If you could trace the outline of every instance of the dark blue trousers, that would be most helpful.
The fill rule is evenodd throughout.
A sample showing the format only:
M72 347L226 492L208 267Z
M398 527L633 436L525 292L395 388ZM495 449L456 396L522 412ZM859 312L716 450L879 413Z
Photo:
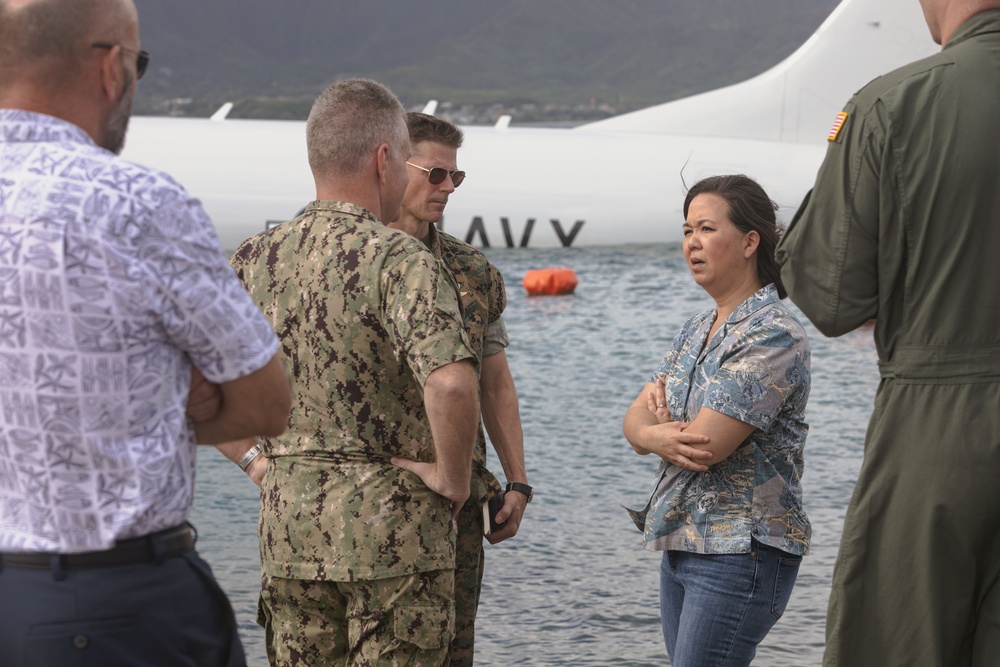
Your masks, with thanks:
M167 666L242 667L246 664L231 605L215 579L207 563L193 550L155 563L71 570L6 568L0 569L0 663L5 667L102 667Z

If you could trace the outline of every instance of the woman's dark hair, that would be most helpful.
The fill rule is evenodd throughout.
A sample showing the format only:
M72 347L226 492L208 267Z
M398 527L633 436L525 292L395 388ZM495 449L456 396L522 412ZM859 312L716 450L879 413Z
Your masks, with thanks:
M782 230L776 219L777 206L768 196L757 182L742 174L707 177L694 184L687 192L682 210L686 219L691 201L699 194L715 194L727 202L730 221L742 232L756 231L760 238L756 256L757 275L762 285L775 284L780 299L784 299L788 295L782 282L775 252Z

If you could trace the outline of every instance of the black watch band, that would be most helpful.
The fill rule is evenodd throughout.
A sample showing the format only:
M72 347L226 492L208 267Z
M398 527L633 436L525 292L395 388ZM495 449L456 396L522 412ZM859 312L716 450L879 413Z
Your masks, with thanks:
M527 498L526 502L530 503L533 497L533 488L527 484L516 482L508 482L505 489L507 492L516 491L524 494Z

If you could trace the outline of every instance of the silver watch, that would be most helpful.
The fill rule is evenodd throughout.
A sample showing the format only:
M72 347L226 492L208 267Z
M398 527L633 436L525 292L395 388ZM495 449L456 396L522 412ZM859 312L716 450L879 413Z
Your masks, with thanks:
M240 459L237 464L244 473L249 466L262 452L260 444L256 444L246 452Z

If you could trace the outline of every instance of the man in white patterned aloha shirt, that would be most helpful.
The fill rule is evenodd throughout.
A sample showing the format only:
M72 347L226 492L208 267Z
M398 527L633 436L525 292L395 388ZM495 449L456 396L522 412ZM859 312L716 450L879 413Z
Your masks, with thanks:
M131 0L0 0L0 640L4 665L46 664L143 665L237 665L245 663L228 600L193 547L193 533L186 521L194 489L195 443L218 443L258 434L279 434L286 426L290 399L274 333L232 272L204 209L167 175L119 159L136 83L150 59L139 47L137 10ZM208 396L196 424L186 416L190 385Z

